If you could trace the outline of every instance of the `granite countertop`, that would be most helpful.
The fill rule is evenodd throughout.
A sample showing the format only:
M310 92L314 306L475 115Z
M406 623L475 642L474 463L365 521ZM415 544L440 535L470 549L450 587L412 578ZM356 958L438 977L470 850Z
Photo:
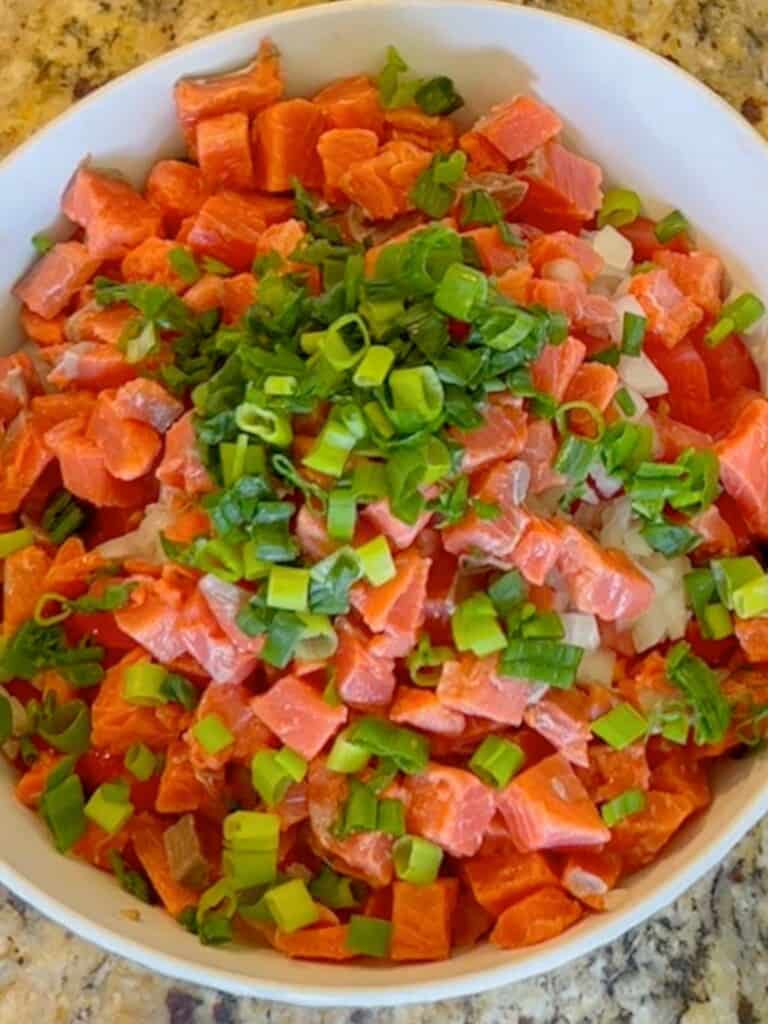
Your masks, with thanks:
M415 1024L440 1020L444 1024L663 1024L760 1024L768 1019L768 826L767 822L744 839L728 858L676 903L613 944L550 975L463 1000L393 1010L315 1011L233 997L195 986L176 983L107 954L43 918L12 895L0 889L0 1024L27 1022L74 1024L248 1024L265 1021L295 1024ZM300 0L85 0L0 0L0 156L14 147L40 125L107 80L169 48L258 15L302 5ZM724 96L768 138L768 0L538 0L535 5L575 16L624 34L685 67Z

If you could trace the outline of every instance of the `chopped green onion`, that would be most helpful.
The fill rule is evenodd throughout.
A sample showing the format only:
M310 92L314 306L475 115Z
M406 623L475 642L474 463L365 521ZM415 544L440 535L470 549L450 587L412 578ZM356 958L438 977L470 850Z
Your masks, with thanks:
M646 317L628 311L623 314L621 352L629 356L639 356L642 351L647 323Z
M731 721L731 708L721 690L716 675L703 660L691 654L689 644L680 641L667 652L665 667L668 679L681 690L694 715L695 741L698 745L719 742L725 734Z
M373 345L367 351L355 370L353 381L356 387L371 388L382 386L395 360L395 354L393 350L385 346Z
M520 771L526 760L525 752L518 744L495 735L489 735L481 743L473 754L469 762L470 769L487 784L497 788L504 788L515 774Z
M621 355L621 349L615 345L611 345L602 349L598 352L588 358L590 362L595 362L614 367L618 366Z
M452 648L439 646L434 648L427 633L420 635L418 644L409 654L406 659L406 664L412 681L415 686L433 688L437 686L440 678L443 664L455 657Z
M293 434L289 418L285 415L262 407L252 402L244 402L235 409L235 422L239 430L259 437L269 444L284 448L291 444Z
M298 783L302 781L305 777L308 769L308 762L301 754L289 747L285 746L275 754L275 761L279 767L283 769L291 778L293 782Z
M85 816L91 820L109 834L115 834L123 827L133 814L134 808L127 798L128 787L117 787L113 784L105 783L98 787L86 804L84 810Z
M734 612L739 618L746 619L764 615L768 610L768 575L762 574L761 576L741 585L732 592L732 604Z
M225 849L222 854L222 869L226 878L236 890L240 890L271 883L277 878L277 872L278 850L274 849L262 851L255 851L235 849Z
M627 818L644 810L647 802L644 791L637 788L632 788L625 791L618 796L602 805L601 810L601 815L606 825L610 828Z
M48 236L44 232L39 232L32 236L31 242L38 255L43 256L53 248L56 243Z
M72 613L72 608L69 600L62 595L53 592L44 594L37 600L33 614L34 622L41 626L50 626L65 621ZM53 604L58 608L54 611L46 612L48 604Z
M700 535L688 526L664 521L647 523L640 531L641 535L651 548L670 558L685 554L698 546L702 539Z
M55 845L59 852L66 852L79 840L86 830L87 824L84 812L84 797L81 779L75 774L69 774L56 785L46 789L40 798L40 813L52 833Z
M662 244L666 244L679 235L688 231L690 226L684 215L678 210L673 210L655 225L654 233L658 241Z
M765 305L754 293L745 293L723 306L718 320L705 337L705 341L711 348L718 345L733 333L746 331L756 323L765 314Z
M558 409L555 417L558 428L561 433L566 434L568 427L567 414L572 411L582 411L587 413L594 422L596 430L596 440L600 440L605 432L605 419L600 409L592 403L580 400L574 400L560 405Z
M308 609L310 579L310 570L274 565L270 573L267 588L267 603L268 607L291 611L304 611Z
M731 611L734 607L734 596L736 591L747 584L760 579L763 575L763 570L756 558L749 556L714 559L710 564L711 573L721 602Z
M683 713L679 712L662 720L661 734L664 739L679 745L686 745L690 727L688 717Z
M370 716L366 716L359 720L349 731L350 741L378 756L389 758L399 769L408 774L417 774L425 769L429 756L429 744L427 739L420 734L387 721Z
M194 284L201 278L201 272L194 257L191 252L182 246L179 246L172 249L168 252L168 261L172 269L183 282L190 285Z
M631 223L637 219L641 211L641 201L639 195L631 190L618 188L608 190L605 194L602 206L598 215L598 227L602 228L607 225L618 227Z
M521 635L525 638L546 638L558 640L563 638L565 631L561 617L555 612L546 612L532 616L521 624Z
M167 698L163 691L163 685L166 679L167 671L163 666L153 663L148 660L142 660L127 667L123 673L122 696L129 703L141 706L155 707L167 703Z
M354 535L357 518L357 509L356 496L350 488L333 488L328 495L327 524L328 535L334 540L345 541L351 540Z
M326 865L322 865L320 872L309 884L309 891L314 900L331 909L347 909L357 906L358 902L352 889L351 880L347 877L337 874Z
M366 579L374 586L379 586L391 580L396 574L396 569L386 537L381 535L354 550Z
M721 603L715 603L704 607L701 625L703 636L715 640L721 640L733 634L733 625L729 611ZM738 615L738 607L735 606Z
M488 588L488 595L499 614L504 615L525 599L526 591L526 586L522 576L517 570L511 570L497 578Z
M35 536L32 530L28 528L23 528L3 533L0 533L0 559L4 559L15 552L29 546L34 543Z
M457 605L451 619L452 634L456 648L460 651L471 651L480 658L503 649L506 645L506 637L499 625L494 605L486 594L476 594Z
M0 694L0 746L4 745L12 735L13 731L13 717L11 705L8 697L4 694Z
M177 673L168 673L162 685L162 691L168 702L181 704L188 711L194 710L199 702L200 697L198 689L187 679Z
M296 391L298 386L298 382L296 377L291 375L269 375L264 382L264 391L266 395L284 397L293 395Z
M280 817L276 814L253 811L237 811L227 815L223 822L223 837L225 846L233 850L244 852L267 852L276 850L279 846L280 832Z
M158 764L158 760L151 750L143 743L139 742L131 745L126 752L124 761L126 769L139 781L143 782L148 780L155 772Z
M268 807L274 807L280 803L293 782L291 775L286 771L285 767L278 763L274 751L264 750L256 753L251 760L251 781L254 789Z
M594 733L614 749L621 750L647 734L648 728L648 721L630 705L626 703L621 703L608 712L592 722L591 728Z
M297 660L304 661L324 660L330 658L336 651L338 647L338 636L328 615L319 614L308 612L301 612L296 614L302 626L301 636L295 648L294 656Z
M404 835L394 843L392 850L393 863L397 877L403 881L419 885L430 884L436 880L443 858L443 850L435 844L418 836Z
M346 949L353 954L381 958L389 957L392 927L390 922L383 919L359 915L352 915L349 920L346 939Z
M290 933L314 923L319 919L319 913L317 907L310 894L304 881L296 878L270 889L265 895L265 901L278 927L281 931Z
M566 476L575 484L584 482L598 451L598 447L594 440L568 433L565 437L560 447L554 463L554 470Z
M85 510L79 505L67 490L63 489L55 493L46 506L41 522L42 527L53 544L58 545L83 526L87 517Z
M190 732L207 754L214 756L235 742L235 738L222 720L218 715L211 713L204 717L191 728Z
M237 910L237 898L230 879L226 878L221 878L202 893L197 905L196 920L198 927L202 924L208 914L214 912L229 918L233 917Z
M547 639L510 639L500 661L499 670L504 677L519 678L548 684L560 688L568 688L575 682L577 671L583 655L583 648Z
M401 800L393 799L381 799L378 804L377 819L377 830L396 838L403 836L405 832L405 807Z
M329 416L310 452L302 461L309 468L333 477L341 477L347 458L357 442L365 436L366 430L364 420L357 407L351 406L344 407L336 405Z
M208 914L196 932L202 944L213 946L222 945L233 940L233 931L231 923L229 919L221 915L213 914Z
M625 416L630 417L636 413L637 408L627 388L622 387L615 394L615 401L619 408Z
M433 219L440 219L446 215L455 201L455 191L452 186L457 184L463 176L466 164L466 156L461 150L456 150L449 156L439 153L434 156L432 162L418 177L409 194L410 200L416 208L426 213Z
M329 770L345 774L354 774L365 768L370 760L371 754L370 750L352 742L349 738L349 730L343 730L336 737L326 763Z
M435 370L430 366L417 366L394 370L390 373L389 382L395 411L401 419L405 429L416 429L437 419L442 411L444 399L443 386Z
M340 835L344 837L362 832L368 832L377 830L377 823L378 813L376 796L370 788L356 779L350 779L348 784L349 794L343 809L339 829Z
M37 728L38 734L53 748L67 754L83 754L90 746L91 728L90 708L83 700L71 700L54 709L51 714L44 714Z
M448 115L461 107L465 101L456 91L452 79L446 76L438 76L425 82L416 90L414 98L417 105L428 115Z
M487 301L488 293L488 279L484 273L461 263L456 263L449 266L438 287L433 299L435 307L455 320L470 321L473 310Z

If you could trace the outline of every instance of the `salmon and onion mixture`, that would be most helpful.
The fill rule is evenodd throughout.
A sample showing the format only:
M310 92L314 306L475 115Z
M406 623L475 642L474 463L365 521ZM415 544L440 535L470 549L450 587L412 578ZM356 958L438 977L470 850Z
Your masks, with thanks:
M56 848L112 875L132 898L161 907L207 944L247 941L315 960L433 961L486 939L507 950L537 944L620 902L624 880L654 860L685 823L708 807L716 762L759 745L768 719L768 408L752 353L764 306L756 295L730 287L718 254L700 248L681 210L652 221L628 184L604 190L602 169L563 142L561 117L536 97L514 94L472 123L450 77L419 78L391 46L379 73L335 80L310 97L287 97L276 50L266 42L250 67L219 78L180 80L173 95L187 154L155 163L140 188L88 161L77 168L61 199L67 239L34 238L39 257L15 287L25 345L0 361L0 554L3 576L0 742L18 772L17 798L41 817Z

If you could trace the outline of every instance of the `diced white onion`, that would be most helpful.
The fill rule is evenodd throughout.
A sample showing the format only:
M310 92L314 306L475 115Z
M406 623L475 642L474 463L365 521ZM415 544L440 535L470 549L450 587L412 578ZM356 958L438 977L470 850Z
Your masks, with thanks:
M596 253L601 256L604 261L606 268L620 272L626 272L632 263L633 255L633 250L630 242L611 225L607 225L595 233L592 239L592 245Z
M616 656L614 652L605 648L601 648L596 650L586 651L582 657L577 673L577 680L581 682L589 682L607 686L612 682Z
M560 615L564 630L564 642L578 646L590 651L597 649L600 645L600 636L597 621L594 615L570 612Z
M590 469L590 476L593 483L602 497L608 499L613 497L623 488L623 482L619 479L608 474L600 460L595 460Z
M167 561L160 540L160 534L165 531L174 516L169 505L158 502L148 506L144 518L137 528L124 535L105 542L94 549L106 559L120 559L133 558L158 563Z
M547 262L541 268L541 277L551 280L566 283L578 283L583 282L584 278L582 270L575 261L567 258L558 258Z
M669 389L667 381L649 358L643 353L637 356L622 355L617 366L618 375L624 384L646 398L658 397L667 393Z

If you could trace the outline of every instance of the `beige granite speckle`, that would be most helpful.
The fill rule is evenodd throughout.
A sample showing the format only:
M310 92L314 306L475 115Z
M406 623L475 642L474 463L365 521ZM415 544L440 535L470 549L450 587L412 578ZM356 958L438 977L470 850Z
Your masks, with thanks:
M12 895L0 890L0 1024L166 1024L433 1024L669 1024L768 1024L768 824L756 828L717 868L667 910L595 954L554 973L469 999L390 1010L314 1011L228 996L208 989L176 983L100 951L32 911ZM167 49L270 11L303 6L303 0L119 0L0 0L0 154L10 150L39 126L108 79ZM768 138L768 0L537 0L534 5L578 17L632 38L682 65L724 96Z

